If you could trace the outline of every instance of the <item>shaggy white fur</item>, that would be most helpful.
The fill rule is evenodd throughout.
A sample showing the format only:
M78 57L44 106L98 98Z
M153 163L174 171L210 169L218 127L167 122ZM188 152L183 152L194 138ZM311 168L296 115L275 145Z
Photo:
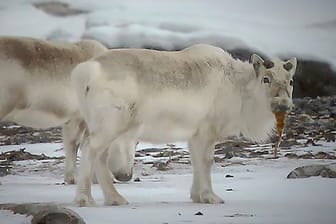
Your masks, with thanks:
M64 146L66 154L65 181L68 183L74 183L75 178L76 155L80 136L85 128L85 123L80 117L78 106L77 98L70 82L70 74L73 68L79 63L98 55L107 50L103 45L96 41L90 40L84 40L73 44L52 42L29 38L21 37L0 37L0 121L12 121L22 125L38 128L46 128L59 126L63 125Z
M173 52L164 52L136 49L111 50L87 62L79 64L72 73L72 82L78 94L80 110L88 126L90 135L82 154L77 192L75 200L80 206L88 206L93 204L91 193L91 177L94 165L98 166L98 178L105 196L105 205L128 203L114 188L112 181L106 179L107 175L106 165L103 159L106 153L106 147L112 142L118 142L121 138L125 138L133 142L139 140L154 142L166 142L188 140L193 168L193 182L191 192L191 197L194 202L209 203L223 203L222 199L213 192L210 172L213 159L214 143L225 140L229 136L242 134L255 141L263 141L269 136L275 125L274 112L288 112L292 106L292 80L296 67L296 58L285 62L280 60L266 61L256 55L252 55L251 63L235 60L222 49L207 45L196 45L181 51ZM135 156L130 152L126 149L125 154ZM96 159L101 159L97 165Z

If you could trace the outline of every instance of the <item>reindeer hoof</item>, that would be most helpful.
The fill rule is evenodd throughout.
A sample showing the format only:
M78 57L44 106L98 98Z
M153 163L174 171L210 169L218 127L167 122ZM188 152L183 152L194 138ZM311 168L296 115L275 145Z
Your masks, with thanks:
M65 183L70 185L75 184L76 184L76 179L73 174L66 174L64 180Z
M116 197L114 199L106 200L105 199L104 205L108 206L112 205L114 206L121 205L125 205L129 204L127 200L121 196Z
M95 202L92 197L90 197L84 194L78 194L80 195L76 195L75 200L74 200L77 206L78 205L80 207L90 207L95 206Z
M198 203L218 204L224 203L224 200L218 196L214 193L209 191L204 191L200 193L192 192L191 194L191 198L193 202Z

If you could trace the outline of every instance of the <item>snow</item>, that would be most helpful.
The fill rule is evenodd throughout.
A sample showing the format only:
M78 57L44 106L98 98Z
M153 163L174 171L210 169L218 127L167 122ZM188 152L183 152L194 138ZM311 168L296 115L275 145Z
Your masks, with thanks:
M81 16L76 16L64 19L59 17L55 17L47 14L35 8L35 7L30 3L34 1L17 0L13 1L1 1L0 4L0 35L9 35L26 36L45 39L55 31L61 31L67 34L66 39L68 41L76 41L81 38L81 33L84 32L85 24L85 18Z
M86 10L90 13L64 17L52 16L34 7L32 2L45 2L42 0L13 0L0 2L0 35L15 35L57 40L76 41L83 37L94 38L111 47L144 47L148 46L166 49L182 48L198 42L209 43L230 49L239 48L251 48L265 53L270 56L296 56L307 59L321 59L336 65L336 53L335 49L336 35L336 2L332 0L319 1L305 0L253 0L249 1L239 0L173 0L167 1L145 0L140 1L128 0L99 0L58 0L69 4L73 8ZM225 199L225 205L194 204L188 197L192 179L191 165L174 165L172 170L160 172L146 164L137 164L135 176L139 176L142 181L116 184L117 189L131 204L124 206L103 207L103 195L98 185L93 186L92 191L98 207L86 208L77 208L73 203L76 186L63 185L63 163L43 161L26 161L14 162L18 173L0 178L0 203L41 202L55 202L73 209L83 217L87 224L132 223L212 223L256 223L261 224L278 223L333 224L336 219L336 180L317 177L302 179L286 179L287 174L296 167L304 165L330 163L328 160L299 160L283 158L277 160L263 159L245 159L235 158L228 161L225 167L218 163L213 166L212 176L215 192ZM0 152L23 148L32 153L56 157L63 156L62 144L53 143L12 146L0 146ZM30 217L15 215L7 211L0 211L0 223L30 223ZM292 149L297 153L317 150L335 151L336 143L324 143L323 146ZM156 147L170 148L166 145L154 145L147 143L139 143L137 150ZM187 148L186 143L178 142L175 147ZM232 174L234 178L224 178L226 174ZM194 215L201 211L204 215Z
M144 47L148 46L166 49L182 48L200 42L214 44L228 49L241 48L251 48L262 52L270 56L297 56L301 58L324 60L336 66L336 56L334 44L336 40L336 2L332 0L319 1L295 0L291 1L263 0L246 1L242 0L212 0L208 1L194 0L175 0L167 1L145 0L141 1L127 0L117 0L113 1L103 0L98 1L86 0L58 0L69 4L73 8L86 10L90 13L64 17L51 16L33 6L31 2L44 2L31 0L0 1L0 35L20 35L70 41L75 41L82 37L93 38L101 41L110 47Z
M13 150L19 151L20 149L24 149L29 152L33 154L45 154L46 156L53 157L58 157L63 156L65 155L62 149L63 149L63 144L61 143L39 143L37 144L29 144L13 145L9 145L1 146L0 149L0 153Z
M73 202L76 186L72 185L62 185L63 180L62 171L49 176L53 171L46 170L34 173L35 168L31 166L41 161L26 161L26 172L0 177L0 203L41 202L54 202L65 206L77 212L88 224L131 223L213 223L232 223L236 224L249 223L267 224L272 223L303 223L308 224L312 223L331 224L336 220L336 204L334 200L336 196L336 181L332 179L317 177L302 179L286 179L287 174L296 167L309 164L329 164L331 160L301 160L282 158L276 160L272 159L250 158L252 159L243 159L244 163L233 163L237 160L227 160L228 164L216 163L213 168L212 175L214 190L225 200L225 204L213 205L192 203L188 196L192 179L191 165L175 166L169 172L152 170L151 174L141 175L142 168L147 165L141 164L136 165L135 177L140 177L141 182L116 183L117 189L131 204L123 206L103 206L103 195L99 185L93 185L92 191L97 207L83 208L76 207ZM27 151L32 151L44 153L60 148L60 144L51 144L47 147L43 144L25 145ZM324 143L323 146L317 147L295 148L294 152L307 151L335 151L336 143ZM145 148L155 148L156 145L150 145L146 143L139 143L138 150ZM11 150L11 146L1 146L1 151ZM175 143L175 147L185 147L185 143ZM231 174L233 178L225 178L225 174ZM0 212L1 221L5 214ZM194 215L199 211L204 215ZM166 144L160 146L166 148Z
M31 223L32 217L30 216L26 217L28 216L18 214L14 214L13 212L6 210L0 210L1 223L8 224L29 224Z

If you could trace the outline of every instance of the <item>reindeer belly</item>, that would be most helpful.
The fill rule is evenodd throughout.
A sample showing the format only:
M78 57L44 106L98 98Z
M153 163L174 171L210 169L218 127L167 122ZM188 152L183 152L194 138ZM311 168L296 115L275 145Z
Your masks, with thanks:
M184 116L177 117L171 114L171 116L162 114L161 116L153 117L145 122L144 123L141 134L141 140L156 143L171 142L176 141L180 141L189 139L194 133L197 128L197 119L193 120L189 119Z
M21 98L18 98L14 108L9 114L5 116L4 120L13 121L19 124L35 128L46 128L60 126L70 119L73 114L77 112L78 105L77 100L74 94L70 89L70 88L57 82L53 83L43 83L28 85L24 89Z
M185 140L189 139L196 131L201 121L205 118L209 111L212 104L212 96L205 91L190 92L175 90L168 90L155 94L151 94L151 97L147 97L143 104L139 107L137 116L143 125L143 128L141 134L141 140L153 142L167 142Z

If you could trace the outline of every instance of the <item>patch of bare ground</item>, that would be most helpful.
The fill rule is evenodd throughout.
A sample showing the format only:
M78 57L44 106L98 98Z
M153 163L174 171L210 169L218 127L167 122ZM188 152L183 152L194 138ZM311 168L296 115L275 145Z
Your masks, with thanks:
M55 16L63 17L68 16L72 16L82 14L87 14L89 11L81 9L76 9L71 7L69 4L55 1L50 1L52 2L37 2L32 4L36 7L36 8L41 10L48 14Z

